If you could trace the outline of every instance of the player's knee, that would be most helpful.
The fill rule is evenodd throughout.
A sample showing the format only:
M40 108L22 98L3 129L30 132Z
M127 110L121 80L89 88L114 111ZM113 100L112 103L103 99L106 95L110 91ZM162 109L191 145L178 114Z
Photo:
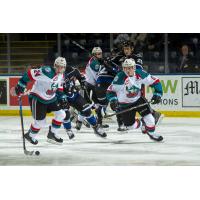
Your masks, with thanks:
M85 117L86 117L90 116L92 112L91 113L91 109L81 112L81 115Z
M80 112L82 116L87 117L91 115L91 106L87 104L81 112Z
M61 110L53 112L55 113L55 118L59 121L63 121L65 119L66 115L65 111L64 110Z
M44 120L35 120L33 125L34 127L39 129L45 126L46 124L46 119L42 119Z

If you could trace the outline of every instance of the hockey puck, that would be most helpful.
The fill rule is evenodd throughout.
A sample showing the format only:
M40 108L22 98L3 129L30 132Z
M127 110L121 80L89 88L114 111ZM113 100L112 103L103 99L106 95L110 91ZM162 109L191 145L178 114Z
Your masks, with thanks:
M41 152L37 151L36 150L35 155L39 156L41 154L39 153Z

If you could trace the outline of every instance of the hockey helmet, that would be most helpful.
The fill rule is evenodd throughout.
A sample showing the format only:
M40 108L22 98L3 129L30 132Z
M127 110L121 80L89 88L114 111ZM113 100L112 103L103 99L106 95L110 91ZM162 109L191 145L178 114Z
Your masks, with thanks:
M99 47L94 47L92 50L92 54L94 55L98 53L102 53L102 49Z
M125 59L125 60L122 64L123 69L124 68L129 67L134 67L134 69L136 65L135 60L130 58L131 59Z
M56 58L56 59L54 63L54 68L57 69L60 67L62 68L61 72L60 70L59 73L63 73L65 70L67 63L65 58L63 57L60 57Z
M132 42L130 41L124 41L122 44L122 48L126 47L130 47L133 48L134 46Z

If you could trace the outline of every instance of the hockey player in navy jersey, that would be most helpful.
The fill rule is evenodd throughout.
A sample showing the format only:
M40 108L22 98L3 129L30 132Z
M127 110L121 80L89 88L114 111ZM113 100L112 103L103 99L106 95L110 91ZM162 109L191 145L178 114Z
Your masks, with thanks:
M79 115L83 118L90 124L93 129L95 134L101 137L105 137L107 136L103 129L97 124L97 122L96 118L92 112L91 109L92 105L87 102L80 94L80 93L75 84L75 80L78 80L83 89L85 85L85 77L81 75L78 69L68 66L67 65L64 75L64 83L63 88L64 86L64 92L67 97L67 99L69 103L69 105L76 109L78 112L79 110ZM69 139L71 139L75 136L71 129L71 125L70 114L69 109L64 106L63 109L65 109L66 115L66 116L64 120L63 125L69 137ZM78 128L76 129L80 129L80 127Z
M24 136L29 142L35 145L39 143L36 137L41 128L45 126L46 122L46 113L53 112L55 116L52 121L51 126L49 126L49 131L47 137L48 142L59 144L63 142L63 139L58 136L58 130L60 129L62 122L65 117L65 112L60 108L60 104L66 104L67 99L63 92L63 88L62 84L63 80L63 74L65 70L66 66L66 60L62 57L58 57L55 61L53 67L49 66L44 66L37 69L30 69L26 72L24 74L20 79L18 83L15 88L15 93L19 96L23 94L26 88L28 82L33 81L35 82L30 92L29 97L29 102L32 114L33 120L29 130Z

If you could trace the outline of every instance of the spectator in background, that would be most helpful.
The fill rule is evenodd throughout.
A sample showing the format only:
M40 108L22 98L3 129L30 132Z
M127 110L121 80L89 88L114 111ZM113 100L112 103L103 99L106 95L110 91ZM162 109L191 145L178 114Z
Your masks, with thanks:
M114 41L114 46L118 48L119 49L121 49L121 46L120 46L123 42L128 41L129 41L129 35L126 33L120 33L122 34L118 34L116 39Z
M191 55L189 49L188 45L183 45L181 48L181 54L179 58L178 57L176 72L185 73L193 73L197 72L197 67L195 67L194 58L192 54Z
M145 51L147 37L147 33L141 33L139 34L138 34L134 42L134 47L137 51L139 53L143 53L144 49Z
M164 47L164 34L154 33L150 34L147 34L145 40L147 41L145 42L147 46L147 51L163 51Z

